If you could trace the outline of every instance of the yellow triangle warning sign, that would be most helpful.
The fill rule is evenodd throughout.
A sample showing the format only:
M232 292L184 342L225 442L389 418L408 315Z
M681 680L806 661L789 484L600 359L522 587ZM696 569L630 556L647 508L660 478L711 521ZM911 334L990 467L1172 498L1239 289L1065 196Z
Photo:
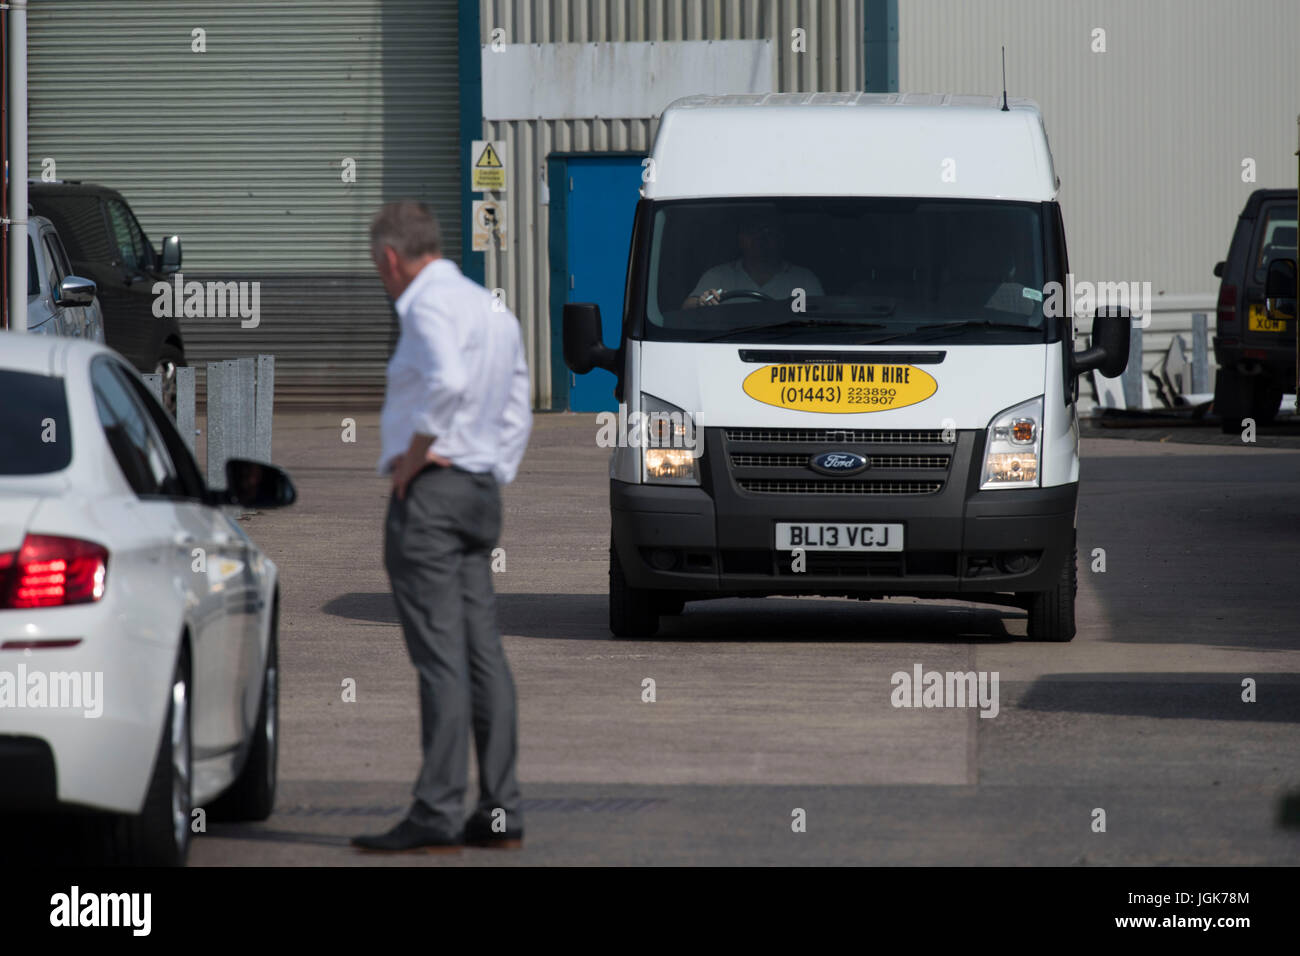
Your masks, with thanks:
M505 164L506 152L506 141L495 141L473 140L471 150L472 164L471 171L471 191L503 192L507 189Z

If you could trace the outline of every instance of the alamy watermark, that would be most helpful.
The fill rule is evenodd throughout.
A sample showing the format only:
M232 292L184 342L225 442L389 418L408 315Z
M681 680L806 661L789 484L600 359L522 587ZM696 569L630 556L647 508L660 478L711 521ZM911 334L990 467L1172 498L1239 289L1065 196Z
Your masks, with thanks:
M617 412L607 411L599 413L596 417L598 427L596 445L603 448L627 447L634 448L670 448L687 450L697 460L703 453L701 413L690 414L679 410L674 411L658 410L629 412L625 403L620 404Z
M1128 309L1135 327L1145 328L1149 325L1153 305L1151 281L1094 282L1087 280L1077 280L1072 273L1068 273L1064 284L1054 281L1045 284L1041 293L1025 287L1023 294L1029 298L1042 298L1044 314L1053 318L1091 314L1108 306L1121 306Z
M99 718L103 711L103 671L45 671L37 669L29 670L26 665L19 663L14 670L0 670L0 709L43 709L82 710L84 717L91 719Z
M999 672L978 671L952 672L924 671L922 664L916 662L911 673L904 671L895 672L891 677L892 686L891 703L894 708L960 708L979 707L981 718L995 718L999 711Z
M171 282L158 280L151 289L154 295L153 314L155 318L216 318L237 317L241 319L241 328L252 329L260 325L260 281L185 281L182 273L176 272Z

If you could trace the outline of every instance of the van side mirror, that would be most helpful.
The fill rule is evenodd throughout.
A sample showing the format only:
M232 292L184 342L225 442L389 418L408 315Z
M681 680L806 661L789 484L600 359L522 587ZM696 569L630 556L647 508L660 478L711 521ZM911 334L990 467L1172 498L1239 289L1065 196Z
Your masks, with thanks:
M182 258L181 237L173 235L165 238L162 247L160 271L166 274L171 274L180 270Z
M1297 278L1297 265L1294 259L1273 259L1269 265L1266 277L1265 290L1265 307L1268 318L1275 320L1296 319Z
M1076 375L1096 369L1106 378L1115 378L1122 374L1128 364L1131 332L1131 320L1128 309L1122 306L1106 306L1098 309L1093 321L1092 348L1073 354L1072 363Z
M585 374L595 368L601 368L617 374L617 352L605 346L602 338L600 308L595 303L570 303L563 306L563 355L566 366L576 374Z

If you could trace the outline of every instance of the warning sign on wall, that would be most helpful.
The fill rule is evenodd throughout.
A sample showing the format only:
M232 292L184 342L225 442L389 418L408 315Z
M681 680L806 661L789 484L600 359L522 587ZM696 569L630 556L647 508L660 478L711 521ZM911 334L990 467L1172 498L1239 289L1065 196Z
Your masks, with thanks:
M472 142L471 159L471 191L492 191L501 192L506 190L505 141L482 141L476 140Z
M506 208L503 202L488 200L474 200L472 204L472 251L487 251L495 247L500 250L506 250Z

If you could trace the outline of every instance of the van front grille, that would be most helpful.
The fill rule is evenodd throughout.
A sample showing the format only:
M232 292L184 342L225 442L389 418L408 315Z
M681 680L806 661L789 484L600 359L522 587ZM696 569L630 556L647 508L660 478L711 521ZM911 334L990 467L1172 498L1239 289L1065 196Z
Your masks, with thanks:
M756 494L818 495L920 495L937 493L944 486L942 481L897 480L866 481L799 479L738 479L737 483L741 491Z
M808 467L813 456L808 454L758 453L734 453L730 456L733 467L740 468L799 468ZM872 469L947 469L950 462L950 455L872 455L866 456Z

